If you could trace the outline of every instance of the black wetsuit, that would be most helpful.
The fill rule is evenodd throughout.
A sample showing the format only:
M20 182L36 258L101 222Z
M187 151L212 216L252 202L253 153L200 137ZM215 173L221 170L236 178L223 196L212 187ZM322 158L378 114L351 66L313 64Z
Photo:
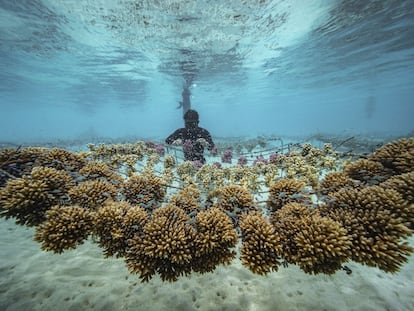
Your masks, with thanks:
M204 153L204 146L199 142L197 142L197 139L204 138L209 145L208 148L210 150L214 148L214 143L209 132L207 130L197 126L191 127L187 127L178 129L173 133L167 137L166 142L168 144L172 144L176 140L181 139L184 146L187 139L191 141L191 146L190 148L183 146L185 160L190 161L199 161L204 164L205 160L203 153Z

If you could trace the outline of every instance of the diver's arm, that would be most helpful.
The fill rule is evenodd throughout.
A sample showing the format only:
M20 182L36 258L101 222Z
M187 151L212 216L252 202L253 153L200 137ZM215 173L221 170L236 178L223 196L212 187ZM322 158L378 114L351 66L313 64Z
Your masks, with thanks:
M171 135L167 137L165 141L167 144L171 144L175 141L179 139L182 139L182 129L177 129L176 131L171 134Z
M207 141L208 145L208 150L212 150L215 146L215 145L212 139L211 135L208 131L204 129L203 138Z

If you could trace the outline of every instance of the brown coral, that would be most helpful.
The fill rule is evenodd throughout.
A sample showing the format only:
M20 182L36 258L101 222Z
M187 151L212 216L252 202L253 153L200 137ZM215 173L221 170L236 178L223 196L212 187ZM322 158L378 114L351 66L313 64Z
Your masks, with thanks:
M79 245L83 243L87 238L91 232L93 225L93 213L79 206L54 206L46 212L46 220L40 226L36 227L36 231L34 237L35 241L42 243L41 250L52 251L56 253L61 253L66 250L70 249L74 249Z
M212 208L198 213L195 219L195 225L197 229L197 233L195 241L195 254L192 261L193 270L200 273L211 272L220 264L228 264L232 261L236 254L233 249L236 245L238 238L236 230L229 216L227 216L220 208Z
M391 142L385 145L374 152L370 157L371 160L380 162L385 167L393 170L397 174L399 174L414 171L414 138L403 138L398 140Z
M351 239L347 234L347 230L342 227L339 223L329 218L320 216L315 213L306 217L302 217L297 223L299 230L294 237L295 248L297 251L292 260L306 273L315 274L321 273L332 274L341 268L343 263L347 261L351 254L350 248L351 246Z
M351 179L343 172L331 172L327 174L326 174L324 178L318 186L318 190L319 190L321 194L326 195L332 192L335 192L343 188L352 188L356 187L356 186L355 182Z
M177 175L183 180L184 180L195 175L197 171L197 169L192 161L185 161L178 165L177 164L176 171Z
M300 222L303 217L307 217L311 215L311 210L307 206L294 202L292 202L285 205L280 209L272 213L270 217L270 221L275 228L278 235L280 239L282 246L282 256L287 262L294 263L296 260L298 251L298 247L294 240L295 236L300 232Z
M69 195L72 202L86 208L96 209L102 205L108 200L113 200L113 201L117 199L117 188L112 184L106 181L102 180L90 180L81 183L74 187L69 190Z
M88 163L83 167L79 171L80 174L84 176L88 180L93 180L102 179L107 181L115 185L119 185L123 180L122 176L114 170L109 167L109 165L103 162L93 161Z
M322 217L307 207L298 203L289 203L271 215L271 221L280 237L280 242L282 246L282 256L286 262L291 263L298 264L301 269L307 273L322 273L331 274L341 268L342 264L348 260L351 255L350 248L351 244L350 237L347 236L348 231L341 227L340 223L326 217Z
M133 273L139 273L140 277L143 282L148 281L155 273L159 273L162 280L167 281L176 281L180 275L188 275L191 271L191 263L194 252L194 242L196 235L195 229L189 223L190 220L183 210L178 207L172 205L169 205L156 209L151 216L151 218L145 225L141 234L136 234L133 238L129 240L129 246L126 256L126 261L128 269Z
M352 239L352 246L351 248L353 260L370 266L375 266L387 272L394 272L398 271L402 264L408 260L408 256L414 250L405 242L402 241L413 232L406 227L413 222L413 205L409 205L396 190L382 188L378 186L372 186L361 189L341 190L335 193L329 195L331 198L328 205L320 207L320 212L325 215L339 222L349 232L347 233Z
M6 149L0 150L0 187L4 186L6 182L9 178L19 178L26 174L29 174L38 155L43 152L43 148L38 148L30 147L28 148Z
M393 189L400 193L403 198L405 199L410 203L414 204L414 171L412 172L406 173L399 175L397 175L392 177L380 184L380 186L386 189Z
M346 166L343 172L328 173L319 185L317 192L327 196L322 205L311 209L311 198L305 183L315 186L319 179L321 166L335 164L336 158L322 157L325 152L308 145L303 146L301 155L294 150L283 158L280 168L260 163L256 166L218 169L214 166L205 166L197 171L190 162L174 169L173 157L166 158L164 176L158 176L151 169L158 159L153 150L138 145L141 155L135 154L135 146L124 150L127 154L119 156L117 148L102 149L104 157L94 149L89 156L116 164L118 172L102 162L95 161L87 163L85 154L78 154L60 149L41 149L27 154L17 150L5 154L7 161L0 161L0 181L9 179L7 185L0 190L0 217L15 217L20 224L37 225L35 239L42 244L42 249L60 253L80 244L92 233L106 256L124 257L130 271L139 274L144 282L158 273L163 281L173 281L192 272L212 272L219 264L228 264L235 258L239 232L241 236L240 253L243 265L255 273L263 275L278 269L281 259L296 264L307 273L335 273L348 258L390 272L398 271L413 250L404 240L413 233L410 229L414 228L413 178L413 138L390 143L371 155L368 160L359 160ZM270 211L270 222L256 210L252 192L260 191L263 186L269 186L268 207ZM177 176L181 176L183 189L171 196L166 206L159 208L165 197L167 184L173 182ZM138 161L147 153L147 164L140 175L135 175ZM125 183L118 173L122 170L131 176ZM205 205L201 200L201 194L198 186L206 192ZM16 164L22 164L16 174L9 173ZM285 177L274 181L280 173L281 166ZM75 186L71 176L75 176L77 182L86 181ZM30 173L29 169L40 163L48 167L35 167ZM62 206L75 203L82 206Z
M302 148L301 153L302 156L306 156L314 149L312 145L313 144L308 143L304 143L306 144L303 144Z
M70 175L63 171L57 170L53 168L43 167L34 167L31 172L30 176L32 180L39 180L45 182L52 193L61 196L62 200L64 195L66 195L69 189L74 186L75 183Z
M216 206L228 212L231 217L235 218L243 212L255 210L253 197L250 193L245 187L237 185L228 185L223 187L218 190L218 198Z
M164 161L164 169L171 169L175 167L176 165L176 159L171 155L169 154L165 156Z
M96 159L117 163L119 166L126 159L130 156L134 156L135 161L140 161L144 158L146 149L144 141L138 141L134 144L127 143L123 144L108 144L110 145L102 144L97 145L92 144L88 144L88 148L89 148L91 152L91 156Z
M188 214L192 213L197 211L201 203L200 192L196 187L190 185L182 189L176 194L171 197L168 202L170 204L175 205L181 208Z
M40 166L52 167L59 170L64 170L72 172L77 172L86 164L86 160L80 155L70 151L63 149L54 148L46 151L37 157L36 164Z
M53 205L52 200L48 193L48 189L46 183L39 181L34 181L27 177L23 177L15 180L9 180L4 188L0 189L0 215L7 218L14 217L17 224L32 226L41 223L45 218L44 213Z
M254 273L264 275L272 271L277 271L280 264L279 257L281 253L281 245L279 237L275 231L274 227L261 215L258 213L246 214L241 217L240 226L243 243L240 251L242 264Z
M7 218L12 217L16 218L16 223L31 226L37 225L45 220L45 212L54 205L66 202L67 200L68 187L72 185L72 178L65 172L57 170L53 168L35 167L32 171L31 175L16 179L10 179L4 188L0 189L0 215Z
M104 250L105 257L113 256L120 257L125 255L129 239L133 238L135 234L141 233L145 224L148 220L147 212L143 208L133 205L125 201L120 202L108 202L101 208L97 211L94 220L94 225L93 232L99 238L98 243Z
M383 181L391 175L391 173L383 167L383 165L379 162L374 161L365 159L360 159L347 165L344 169L344 173L348 176L353 179L358 180L364 184L371 185L376 185Z
M310 196L304 192L305 183L301 181L295 179L289 178L281 178L275 182L270 185L269 190L269 195L267 205L270 211L275 211L281 208L286 204L292 202L302 203L306 204L310 204L311 200Z
M124 183L122 190L122 194L124 194L126 200L133 204L141 205L150 210L156 208L163 200L166 194L166 189L164 181L160 178L151 173L144 173L140 175L134 175L129 178L129 180Z

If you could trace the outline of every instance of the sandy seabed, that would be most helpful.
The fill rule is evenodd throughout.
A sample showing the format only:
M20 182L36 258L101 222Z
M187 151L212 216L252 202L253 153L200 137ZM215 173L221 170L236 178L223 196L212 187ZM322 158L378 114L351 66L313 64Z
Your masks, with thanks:
M267 276L257 276L241 266L240 260L234 260L230 266L221 266L212 273L202 275L195 273L188 277L183 277L173 283L162 282L156 275L149 283L140 283L138 276L130 274L122 259L104 258L102 251L97 245L89 241L72 251L67 251L61 255L40 251L40 245L33 240L34 229L16 225L13 220L0 219L0 310L158 310L293 310L414 310L414 262L413 258L396 274L390 274L352 262L346 264L353 271L349 276L342 270L333 275L307 275L296 266L283 267ZM413 238L410 244L414 244Z

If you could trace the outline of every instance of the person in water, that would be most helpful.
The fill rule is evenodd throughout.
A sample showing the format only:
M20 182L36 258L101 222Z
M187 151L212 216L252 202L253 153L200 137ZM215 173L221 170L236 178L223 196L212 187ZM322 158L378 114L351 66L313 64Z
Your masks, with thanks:
M198 161L204 164L206 160L205 161L204 154L204 147L207 147L210 151L216 148L208 130L205 129L198 126L199 122L199 117L198 112L192 109L188 109L184 115L185 127L178 129L165 139L167 144L183 145L183 149L184 155L186 161Z

